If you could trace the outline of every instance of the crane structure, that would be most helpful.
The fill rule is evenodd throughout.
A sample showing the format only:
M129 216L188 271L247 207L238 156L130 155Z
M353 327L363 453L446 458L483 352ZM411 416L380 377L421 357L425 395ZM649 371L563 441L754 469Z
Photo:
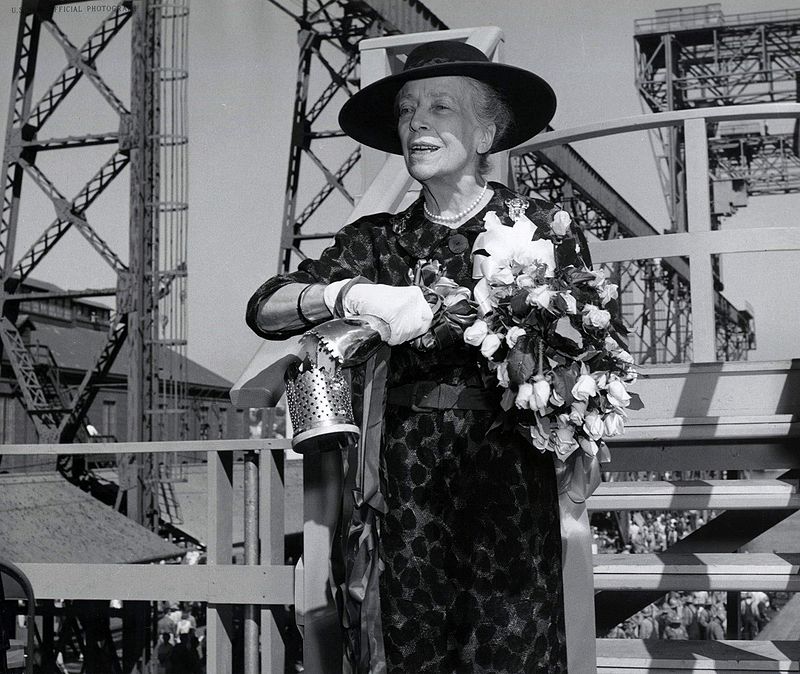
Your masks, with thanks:
M634 28L636 84L644 110L655 112L772 102L793 102L800 99L800 10L792 9L727 15L722 12L721 2L697 6L657 10L654 17L637 20ZM723 226L723 219L747 204L749 196L800 193L800 159L798 144L798 121L792 127L780 122L753 121L744 123L718 123L709 133L709 161L712 202L712 226L717 229ZM685 149L681 126L650 131L651 138L670 221L670 231L678 232L686 230L684 159ZM746 312L742 312L742 321L724 324L717 320L717 331L721 340L732 339L732 357L741 351L741 345L754 345L755 336ZM717 255L713 260L718 288L723 289L721 261Z
M755 12L730 15L723 14L720 2L698 6L658 10L653 18L636 20L635 24L636 84L643 106L653 112L772 102L794 102L798 100L798 74L800 70L800 9ZM797 128L770 128L765 121L742 124L721 123L710 133L709 148L714 214L719 219L746 205L748 196L800 192L800 162L796 138ZM673 231L685 231L685 206L682 195L683 141L679 128L654 135L657 162Z
M270 2L294 18L299 26L300 53L280 247L279 272L288 272L305 254L302 248L312 241L331 239L334 234L321 208L330 195L339 194L352 206L356 198L345 185L345 179L359 162L360 150L356 145L348 152L341 148L346 141L340 129L321 126L320 118L337 94L350 95L357 84L358 44L362 38L381 35L447 29L446 25L417 1L395 2L326 0L304 1L301 12L293 12L290 3ZM601 238L652 234L656 231L572 149L567 147L560 154L557 150L511 153L509 174L517 189L565 205L585 230ZM624 317L632 328L631 351L641 363L682 362L691 358L691 318L689 309L688 268L675 269L669 264L654 264L651 260L616 264L611 271L621 286ZM718 332L718 355L721 360L743 359L754 343L753 313L739 311L717 292ZM323 178L322 186L302 199L299 191L303 156L314 165L313 174ZM337 166L326 166L316 148L324 141L340 143L338 158L345 157ZM312 103L309 94L312 71L324 82L319 95ZM303 171L304 185L308 179Z
M128 439L132 441L182 439L187 425L186 320L187 163L186 106L188 0L157 3L152 0L120 0L105 15L85 12L100 23L80 45L73 42L58 20L67 3L72 14L79 3L56 0L27 0L21 4L0 187L3 197L0 225L0 269L2 273L0 336L4 355L10 362L25 410L32 419L41 442L64 443L86 440L87 413L99 387L124 345L128 350ZM77 390L58 390L57 378L47 377L47 367L23 341L16 321L27 298L22 285L71 229L79 233L114 274L115 286L35 294L38 301L56 301L68 297L115 297L116 307L108 326L106 341ZM159 477L151 459L120 456L120 488L129 491L128 515L152 527L158 516L158 501L153 483ZM127 169L130 177L130 206L119 214L128 229L129 254L116 252L92 223L88 210ZM70 198L44 168L56 152L66 163L77 149L94 148L93 157L106 147L110 150L89 180ZM94 99L80 93L88 81L117 119L116 128L87 129L54 138L46 135L46 124L68 100L84 109L83 114L70 113L70 122L88 125L97 117ZM101 55L113 40L131 35L130 102L128 106L101 75ZM63 51L67 62L53 81L35 99L34 88L43 34L48 34ZM56 217L43 228L21 208L27 193L34 185L50 200ZM95 260L75 260L76 268L91 269ZM16 248L18 240L34 240L21 254Z
M444 29L446 25L417 0L303 0L300 13L289 1L269 0L272 4L291 16L299 25L298 39L300 50L280 245L279 272L289 272L296 264L295 258L304 258L303 241L331 239L335 233L325 226L320 230L317 221L326 222L321 208L335 192L352 207L355 203L354 191L345 185L345 179L361 159L360 147L347 137L324 113L330 112L331 103L339 97L339 109L342 96L351 96L358 86L359 42L366 37ZM315 166L315 175L322 177L324 182L319 189L306 190L309 194L300 194L301 172L304 156ZM325 165L326 146L336 143L333 152L341 161L335 166ZM315 97L310 94L314 75L322 84L320 93Z

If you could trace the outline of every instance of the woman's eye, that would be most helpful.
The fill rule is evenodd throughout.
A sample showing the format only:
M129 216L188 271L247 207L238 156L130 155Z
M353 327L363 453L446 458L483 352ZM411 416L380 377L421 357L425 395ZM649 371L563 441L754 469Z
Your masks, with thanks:
M410 108L406 107L401 107L399 110L399 116L403 117L411 113L412 111Z

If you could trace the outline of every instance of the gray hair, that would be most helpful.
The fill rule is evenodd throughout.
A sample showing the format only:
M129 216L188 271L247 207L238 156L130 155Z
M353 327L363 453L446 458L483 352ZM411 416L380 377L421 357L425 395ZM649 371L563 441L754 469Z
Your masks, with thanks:
M514 123L513 115L509 106L495 88L479 80L469 77L463 77L464 82L471 88L473 94L470 98L478 123L483 126L495 125L496 131L492 146L488 152L480 155L478 169L481 176L487 175L491 169L489 154L502 140Z

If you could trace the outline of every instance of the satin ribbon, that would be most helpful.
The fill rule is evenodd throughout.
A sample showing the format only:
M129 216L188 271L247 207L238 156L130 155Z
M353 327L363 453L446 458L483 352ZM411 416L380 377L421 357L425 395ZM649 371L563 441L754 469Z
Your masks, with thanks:
M347 641L347 656L355 674L385 674L386 666L380 603L379 579L384 567L380 555L380 516L386 513L386 505L381 491L380 474L382 428L385 408L385 396L390 348L383 346L366 363L361 432L358 448L358 462L353 493L354 505L346 534L345 557L346 569L343 620Z
M601 464L611 460L606 443L599 443L598 455L589 455L581 450L576 450L564 461L554 460L558 492L562 549L562 574L565 626L567 642L568 670L571 674L596 674L596 662L594 591L591 529L585 501L601 482Z

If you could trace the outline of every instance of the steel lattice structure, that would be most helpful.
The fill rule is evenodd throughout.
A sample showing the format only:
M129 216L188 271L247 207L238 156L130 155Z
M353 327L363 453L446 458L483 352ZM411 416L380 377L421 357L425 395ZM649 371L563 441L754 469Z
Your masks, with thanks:
M149 0L119 1L80 47L75 45L53 17L62 3L56 0L31 0L21 4L0 188L4 197L0 224L0 268L2 272L2 319L0 329L1 346L13 369L24 405L35 425L41 442L69 442L85 440L86 415L99 387L126 341L129 346L128 436L130 440L181 439L186 425L186 229L187 225L185 104L187 0L161 4ZM21 292L21 286L71 228L79 232L117 277L117 287L36 294L37 301L68 297L116 296L117 307L109 326L106 342L76 391L59 390L58 383L24 343L15 324L21 303L32 297ZM91 84L118 118L117 128L60 137L44 136L45 125L72 93L83 78ZM131 186L128 262L112 248L92 225L87 211L124 169L130 168ZM109 146L110 154L72 199L65 195L36 160L43 153L63 152L93 146ZM129 26L132 48L130 110L101 76L98 62L107 45ZM36 233L36 224L20 216L26 182L35 185L52 203L56 216L21 254L15 250L19 232ZM33 97L37 62L43 30L64 50L67 64L36 102ZM149 504L128 504L140 521L154 522L159 511L152 497ZM141 483L138 471L129 481ZM92 119L91 107L84 118Z
M719 2L702 6L659 10L654 18L637 20L635 24L636 83L644 108L654 112L724 105L737 105L798 100L797 74L800 70L800 9L724 15ZM771 132L766 124L720 125L708 142L717 217L728 215L745 200L729 202L721 197L737 180L736 191L752 194L794 193L800 190L800 161L791 131ZM678 130L672 129L654 134L656 154L673 229L680 232L685 229L681 181L683 172L682 139Z
M359 146L348 139L340 129L320 128L323 114L337 95L351 96L358 87L359 43L364 38L404 32L417 32L442 29L447 27L418 0L303 0L301 13L293 13L291 4L270 0L274 5L294 18L299 25L300 52L283 218L278 268L281 273L293 268L293 257L303 258L303 241L333 238L334 230L314 231L314 218L325 201L334 193L339 193L352 207L356 201L343 182L362 157ZM302 203L299 188L303 157L309 159L325 182L320 189ZM340 146L348 142L353 146L349 152L341 151L341 156L347 156L338 166L328 167L321 158L320 145L332 142ZM318 72L328 83L316 99L310 100L309 91L313 75Z
M612 265L607 271L620 287L620 303L623 318L630 329L630 350L639 363L662 363L691 361L691 320L688 265L680 261L635 260ZM516 190L564 206L587 233L603 240L656 233L648 223L590 167L588 163L570 146L535 152L511 153L510 162ZM721 360L745 360L748 349L753 348L754 332L752 312L738 310L717 290L715 308L717 319L717 357Z

